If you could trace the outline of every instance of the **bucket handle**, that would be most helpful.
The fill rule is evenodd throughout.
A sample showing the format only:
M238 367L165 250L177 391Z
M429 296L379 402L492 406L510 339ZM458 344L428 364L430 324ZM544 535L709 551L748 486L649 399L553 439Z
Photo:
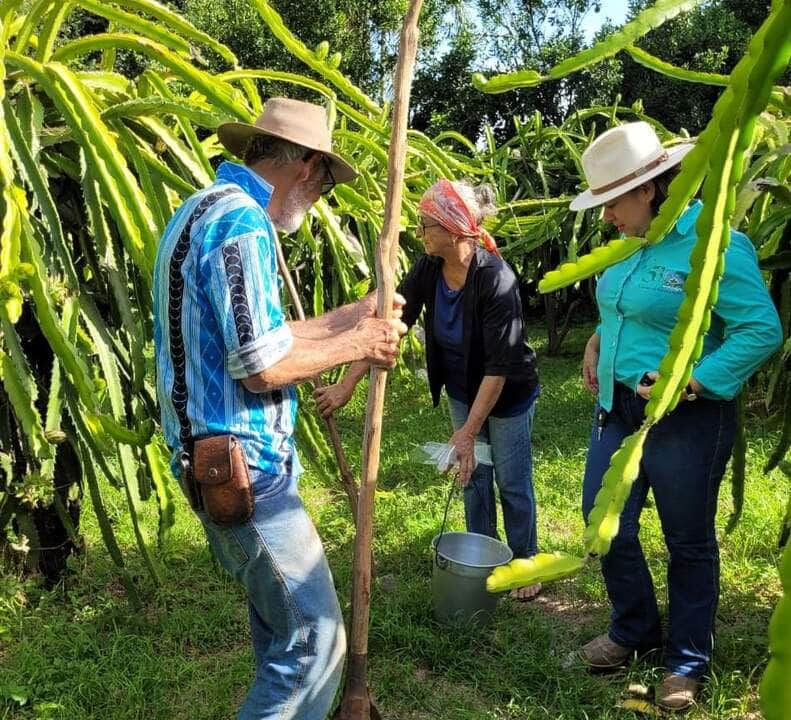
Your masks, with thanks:
M456 490L460 488L456 480L455 476L452 475L450 489L445 506L441 530L433 549L434 553L434 559L437 566L441 569L445 569L448 565L448 561L445 557L440 557L438 550L445 531L450 503ZM480 491L473 477L470 481L478 497L484 507L486 506Z
M439 535L434 549L436 554L445 531L450 503L456 490L460 488L460 487L456 481L455 475L451 479L451 484L446 503L443 518L440 534ZM474 478L471 478L470 481L483 507L488 507L487 506L476 483ZM496 522L496 518L492 518L492 525L494 526Z
M437 566L443 569L447 566L447 560L444 558L440 558L438 550L445 531L449 508L453 496L457 486L455 479L451 479L451 485L445 507L442 524L440 533L434 546L434 559Z

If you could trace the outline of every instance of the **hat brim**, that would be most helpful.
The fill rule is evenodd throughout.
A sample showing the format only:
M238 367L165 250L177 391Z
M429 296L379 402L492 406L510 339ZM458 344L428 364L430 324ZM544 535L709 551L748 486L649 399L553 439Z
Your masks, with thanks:
M589 189L581 193L573 199L569 205L569 209L573 211L588 209L602 205L641 185L647 180L659 176L668 169L680 163L690 150L694 147L694 143L685 143L667 149L668 158L655 167L639 176L623 183L617 187L602 193L594 193Z
M251 124L236 122L230 122L219 125L217 129L218 140L233 155L242 159L250 137L258 135L265 135L281 138L315 151L320 152L329 160L333 177L336 183L345 183L354 180L359 174L352 166L337 154L311 145L305 142L304 138L298 139L289 136L285 133L272 133Z

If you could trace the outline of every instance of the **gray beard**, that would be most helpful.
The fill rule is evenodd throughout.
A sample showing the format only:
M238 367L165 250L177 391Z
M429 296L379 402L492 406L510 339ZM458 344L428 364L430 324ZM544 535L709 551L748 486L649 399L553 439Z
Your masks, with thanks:
M277 217L272 218L273 223L277 229L287 234L295 232L299 229L311 205L303 186L299 186L286 197L282 203L280 212Z
M297 213L292 213L277 220L273 219L273 223L277 230L289 234L296 232L301 225L307 210L303 210Z

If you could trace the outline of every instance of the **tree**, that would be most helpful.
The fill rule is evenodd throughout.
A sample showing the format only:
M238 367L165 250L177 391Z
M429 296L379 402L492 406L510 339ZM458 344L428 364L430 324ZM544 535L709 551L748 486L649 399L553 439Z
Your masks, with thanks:
M524 68L531 68L543 73L557 63L583 49L585 45L583 22L589 12L599 12L601 8L599 0L509 0L503 3L492 0L476 0L488 42L486 51L480 58L483 64L501 73ZM547 121L559 124L563 119L582 81L577 76L560 81L543 84L522 95L523 113L539 110Z
M309 47L325 41L329 43L331 53L338 51L342 53L341 68L345 75L378 101L386 99L390 91L389 85L395 63L398 33L407 6L403 0L339 0L330 4L319 0L307 0L297 3L280 1L271 3L280 12L287 27ZM234 51L243 66L304 73L304 65L286 51L268 29L250 0L180 0L186 17L197 26ZM426 0L421 17L421 46L431 48L437 41L437 30L445 10L452 4L452 0Z
M768 14L770 4L764 0L718 0L678 16L645 36L637 43L638 47L674 65L698 71L728 74L742 56L751 36ZM709 120L714 104L722 91L720 87L691 84L661 76L622 54L587 70L585 76L589 81L577 87L574 105L580 107L601 103L610 104L618 93L626 105L642 98L645 112L675 132L683 128L693 134L699 133ZM651 0L630 0L629 21L643 9L652 4ZM597 40L608 36L615 28L608 24L597 34Z
M417 128L431 133L442 127L455 127L471 138L480 137L484 124L491 125L499 142L514 136L513 115L523 117L539 110L548 123L559 123L566 116L570 103L583 79L573 78L501 95L481 95L470 84L470 74L485 67L489 71L504 73L528 67L543 71L583 48L585 41L582 24L587 13L600 11L600 3L596 0L512 0L502 3L490 0L461 3L459 12L445 19L444 27L449 38L447 51L440 57L426 52L417 73L413 91L414 105L413 123Z
M490 42L490 50L485 59L492 59L502 71L524 67L532 61L542 62L549 47L570 43L581 48L584 38L582 26L586 14L591 11L599 13L601 6L599 0L509 0L503 3L492 0L477 0L477 5Z
M479 138L485 123L491 123L499 105L496 100L475 90L468 80L476 65L479 49L474 29L465 24L451 41L450 49L444 56L425 62L416 75L412 92L412 126L432 136L450 127L469 138Z

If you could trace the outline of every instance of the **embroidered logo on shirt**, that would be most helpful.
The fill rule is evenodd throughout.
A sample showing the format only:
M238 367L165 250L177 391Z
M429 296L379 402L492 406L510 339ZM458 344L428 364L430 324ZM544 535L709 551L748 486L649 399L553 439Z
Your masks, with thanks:
M663 275L662 284L663 288L676 292L682 292L687 275L688 274L678 271L666 271Z
M655 265L644 270L643 272L641 285L647 289L658 290L675 293L682 292L687 273L675 270L671 270L663 265Z
M655 265L652 267L646 268L643 275L643 281L649 284L655 284L663 278L666 273L666 268L662 265Z

